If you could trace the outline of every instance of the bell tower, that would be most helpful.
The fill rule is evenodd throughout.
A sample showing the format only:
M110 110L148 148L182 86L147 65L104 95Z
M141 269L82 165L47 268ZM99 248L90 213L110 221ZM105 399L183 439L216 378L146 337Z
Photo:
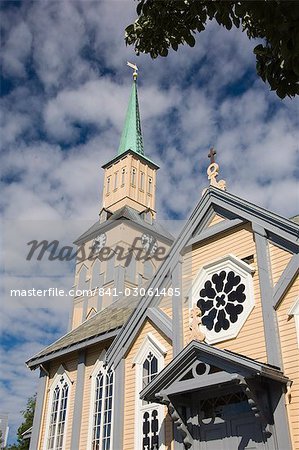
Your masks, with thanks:
M163 258L161 254L166 256L173 241L173 236L161 224L156 221L155 198L156 184L156 173L159 167L145 155L142 136L137 86L137 67L129 62L130 67L134 69L133 78L133 83L124 125L117 154L103 166L104 174L103 200L99 220L80 236L76 239L75 244L79 246L75 275L73 308L70 319L70 329L76 328L99 312L118 300L131 302L130 295L131 290L142 287L154 275Z
M137 81L138 67L128 62L128 65L134 69L133 78L133 83L124 125L118 150L117 155L107 163L103 165L104 172L103 205L103 209L113 213L123 207L128 206L140 212L146 209L150 210L154 219L156 213L155 208L156 173L159 168L155 163L145 156L144 151L138 98Z

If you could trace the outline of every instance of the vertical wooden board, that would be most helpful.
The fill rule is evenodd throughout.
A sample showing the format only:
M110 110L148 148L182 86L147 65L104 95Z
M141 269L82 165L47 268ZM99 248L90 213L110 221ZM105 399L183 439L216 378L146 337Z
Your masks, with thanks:
M294 317L289 317L288 313L298 297L299 291L299 280L298 276L286 294L278 308L277 313L283 363L283 367L285 375L290 378L293 382L291 390L291 404L286 399L287 408L290 420L290 426L294 450L299 449L299 366L299 353L296 329Z
M142 344L148 332L153 334L158 340L167 350L164 362L165 366L172 360L172 349L169 341L150 321L146 321L141 328L135 340L127 354L125 360L125 396L124 419L124 433L123 450L132 450L134 444L135 434L135 409L136 389L135 385L136 369L133 363L134 357ZM165 435L167 439L172 439L171 432L169 429L169 422L166 422ZM171 446L171 440L167 442L166 449L170 450Z
M289 252L282 249L271 243L269 243L269 249L271 265L272 277L274 287L277 282L278 282L281 275L284 270L291 259L293 255Z
M225 231L222 235L207 240L184 256L183 268L183 296L186 297L191 286L200 270L204 265L218 260L226 255L231 254L241 259L253 255L254 259L254 263L252 264L255 269L253 276L253 281L255 305L249 316L237 336L233 339L226 340L215 344L220 348L225 348L263 362L267 362L262 311L260 293L258 270L256 262L256 251L251 226L248 224L241 226L234 230ZM184 345L188 344L189 328L189 301L185 299L183 316L184 318Z

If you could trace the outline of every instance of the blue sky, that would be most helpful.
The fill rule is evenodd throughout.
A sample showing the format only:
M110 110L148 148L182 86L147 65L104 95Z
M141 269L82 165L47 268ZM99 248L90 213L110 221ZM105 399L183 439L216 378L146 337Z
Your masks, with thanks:
M96 220L100 205L103 174L100 166L114 156L117 150L131 86L131 72L126 66L126 60L138 63L140 69L139 90L143 134L146 154L161 166L158 177L157 208L159 217L165 219L183 219L188 216L207 184L206 172L209 146L215 145L222 178L227 181L228 191L287 217L298 214L298 104L297 100L279 100L255 74L254 45L240 30L227 31L211 22L203 35L198 36L195 48L183 47L165 59L153 60L142 54L139 58L124 43L124 28L134 19L136 3L131 0L60 2L45 0L41 2L2 2L2 31L1 166L2 170L0 207L4 232L3 246L5 263L4 289L0 320L2 340L0 397L2 411L10 413L11 441L20 422L19 410L24 408L28 396L35 392L37 375L25 368L24 360L66 331L70 302L57 299L13 299L6 293L9 287L27 287L72 286L73 265L25 263L26 243L31 239L59 238L69 243Z

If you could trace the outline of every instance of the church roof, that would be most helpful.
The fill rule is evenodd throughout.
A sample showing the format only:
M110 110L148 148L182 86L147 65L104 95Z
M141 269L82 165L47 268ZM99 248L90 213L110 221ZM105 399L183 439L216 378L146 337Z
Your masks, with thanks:
M136 78L133 82L131 93L126 116L125 121L124 127L122 133L119 147L118 152L118 156L130 149L136 153L144 156L143 140L141 128L141 122L140 117L138 97L137 86L137 82Z
M97 236L99 232L103 232L113 226L115 221L120 220L128 220L134 224L141 228L149 231L157 237L173 242L174 238L171 233L164 228L159 222L155 221L151 224L145 221L142 217L140 213L134 209L128 206L124 206L111 215L105 222L98 221L93 225L84 233L77 238L74 242L75 244L79 245L87 241L92 239Z
M26 362L27 366L33 369L42 363L87 346L102 341L109 339L114 338L118 331L128 319L136 307L140 298L134 296L121 298L97 313L91 318L87 320L77 327L35 355Z

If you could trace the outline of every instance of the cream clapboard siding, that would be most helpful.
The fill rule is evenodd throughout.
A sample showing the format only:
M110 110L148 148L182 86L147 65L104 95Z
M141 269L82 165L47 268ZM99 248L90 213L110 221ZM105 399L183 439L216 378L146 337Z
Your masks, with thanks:
M139 332L125 359L125 399L124 422L124 439L123 450L133 450L134 446L135 426L135 403L136 395L135 384L136 370L133 366L133 360L141 345L142 345L147 333L151 332L166 349L167 353L165 357L165 366L172 360L172 348L168 339L161 334L155 326L148 321L146 321ZM171 419L167 413L165 424L165 429L166 449L169 450L172 448L172 424ZM165 409L165 415L167 410Z
M215 214L209 223L208 226L209 227L213 226L226 219L224 219L224 218L216 214Z
M90 412L93 405L91 405L91 399L92 391L91 393L92 381L91 376L93 372L96 363L101 353L105 348L102 346L96 346L88 349L86 356L86 366L85 373L83 402L82 415L81 427L80 440L80 450L82 449L89 450L88 443L88 439L91 426L92 428L92 424L90 421Z
M158 306L168 317L172 318L172 297L167 295L163 296L161 296L161 299L159 303L158 302Z
M68 358L58 360L50 366L49 373L50 375L48 384L48 388L46 394L46 398L44 410L42 427L41 440L39 446L39 450L43 450L45 443L44 441L46 437L47 433L47 429L46 429L49 410L49 398L50 390L52 386L57 371L62 363L72 383L70 387L70 392L68 400L68 409L67 416L66 433L65 450L70 450L72 427L75 394L77 377L77 357L72 356Z
M290 404L287 403L293 447L295 450L299 450L299 353L295 323L293 318L289 318L288 313L298 297L299 293L299 280L297 279L285 296L277 310L277 314L283 363L283 369L286 375L293 381L292 390L292 399ZM292 254L272 244L269 244L273 285L275 286L288 263L292 257Z
M256 269L253 275L253 283L254 289L255 305L247 320L236 338L217 343L217 347L228 349L235 352L240 353L263 362L267 362L261 304L258 271L256 261L256 251L251 226L246 224L232 231L227 231L220 237L212 238L206 241L200 246L185 255L183 266L183 296L186 296L191 285L202 266L212 261L216 261L225 255L232 254L241 259L254 254L254 260L253 267ZM184 304L184 327L185 345L187 344L189 333L189 305L187 300Z
M272 275L272 280L274 285L277 283L283 271L289 262L292 257L292 254L270 243L269 244L269 250L271 263Z
M291 424L291 431L293 439L293 446L294 450L299 450L299 353L296 330L294 318L289 318L288 313L290 309L298 298L299 292L299 279L298 277L289 290L278 308L277 312L281 345L284 370L285 374L294 382L291 389L291 403L287 405L289 415Z

